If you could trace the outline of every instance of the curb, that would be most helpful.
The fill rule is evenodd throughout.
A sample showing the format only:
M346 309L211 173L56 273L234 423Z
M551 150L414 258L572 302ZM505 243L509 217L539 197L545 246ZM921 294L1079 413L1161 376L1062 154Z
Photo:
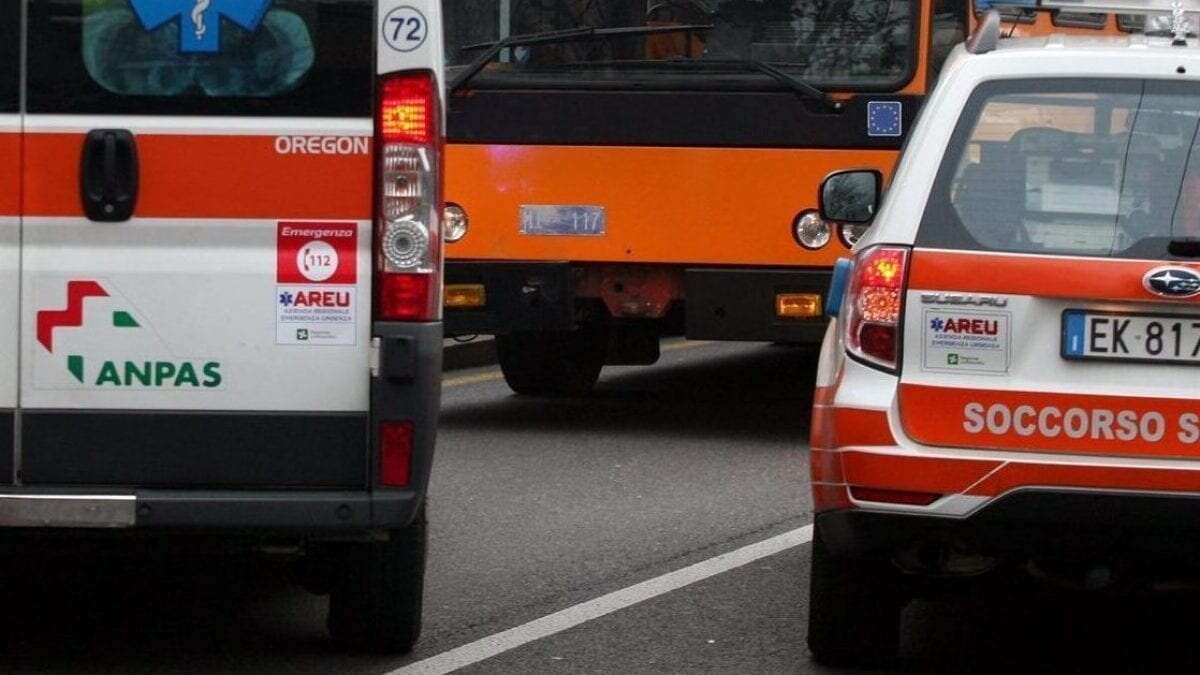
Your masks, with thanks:
M466 342L460 342L450 339L444 340L443 365L443 371L449 371L495 365L497 361L495 342L492 337L482 337Z

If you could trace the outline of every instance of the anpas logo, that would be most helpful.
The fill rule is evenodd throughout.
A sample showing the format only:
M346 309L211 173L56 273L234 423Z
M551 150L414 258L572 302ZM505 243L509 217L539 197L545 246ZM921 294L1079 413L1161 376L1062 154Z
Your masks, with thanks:
M105 389L115 388L212 389L221 387L223 380L220 362L163 357L158 338L129 308L120 308L121 301L98 282L89 280L72 280L67 283L66 308L37 311L36 319L37 340L46 355L51 356L65 367L66 372L77 385ZM134 348L156 353L151 356L128 358L111 358L108 353L118 344L125 349ZM105 333L89 340L72 334L73 344L66 350L59 349L55 339L64 337L64 331ZM101 298L109 301L109 312L93 312L85 319L85 304L98 302ZM93 356L97 351L104 354L99 357ZM140 336L141 340L133 339L134 334Z
M930 327L935 333L975 335L999 335L999 321L994 319L966 318L951 318L947 319L935 318L930 321Z
M179 51L184 54L201 53L217 53L220 49L221 22L223 18L252 33L257 32L273 0L130 0L131 5L145 31L155 31L174 21L179 21L180 44Z

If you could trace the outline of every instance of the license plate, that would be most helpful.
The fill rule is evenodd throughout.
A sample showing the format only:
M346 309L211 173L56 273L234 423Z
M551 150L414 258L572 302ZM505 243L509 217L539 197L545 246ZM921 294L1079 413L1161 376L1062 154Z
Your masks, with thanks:
M1179 364L1200 365L1200 315L1129 314L1068 310L1063 315L1063 331L1062 354L1065 359L1172 363Z
M603 236L606 231L606 213L604 207L590 206L523 205L520 212L521 221L520 230L522 234L531 235L591 236Z

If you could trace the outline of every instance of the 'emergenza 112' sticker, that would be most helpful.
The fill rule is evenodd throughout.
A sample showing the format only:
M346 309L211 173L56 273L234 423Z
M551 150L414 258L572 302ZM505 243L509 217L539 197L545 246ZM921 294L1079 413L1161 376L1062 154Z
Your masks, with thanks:
M278 224L277 249L277 345L355 345L357 336L357 281L358 225L352 222L336 223L282 222Z
M924 311L923 342L923 369L930 371L973 372L982 373L1005 373L1009 370L1010 352L1010 314L1006 312L991 312L955 309L928 309Z

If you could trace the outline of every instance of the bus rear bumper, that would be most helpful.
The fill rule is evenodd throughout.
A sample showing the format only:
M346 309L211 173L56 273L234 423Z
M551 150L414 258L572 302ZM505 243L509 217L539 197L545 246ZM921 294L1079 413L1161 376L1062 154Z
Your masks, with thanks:
M790 342L796 343L820 344L829 321L823 314L810 318L782 318L777 316L776 299L779 294L815 294L824 300L832 275L828 269L756 269L690 268L685 275L686 311L686 335L689 339L708 340Z
M502 335L518 331L562 331L575 329L581 304L590 301L607 305L612 315L621 305L619 294L639 292L652 298L653 308L641 318L662 319L667 308L678 303L684 308L686 338L704 340L757 341L820 344L828 322L824 315L804 318L782 318L777 315L776 301L779 294L810 294L824 299L832 273L826 269L691 268L679 266L631 265L583 265L564 262L531 262L455 261L447 264L446 285L482 285L486 300L482 307L461 308L447 307L445 316L447 335ZM626 315L614 318L627 319L640 317Z

